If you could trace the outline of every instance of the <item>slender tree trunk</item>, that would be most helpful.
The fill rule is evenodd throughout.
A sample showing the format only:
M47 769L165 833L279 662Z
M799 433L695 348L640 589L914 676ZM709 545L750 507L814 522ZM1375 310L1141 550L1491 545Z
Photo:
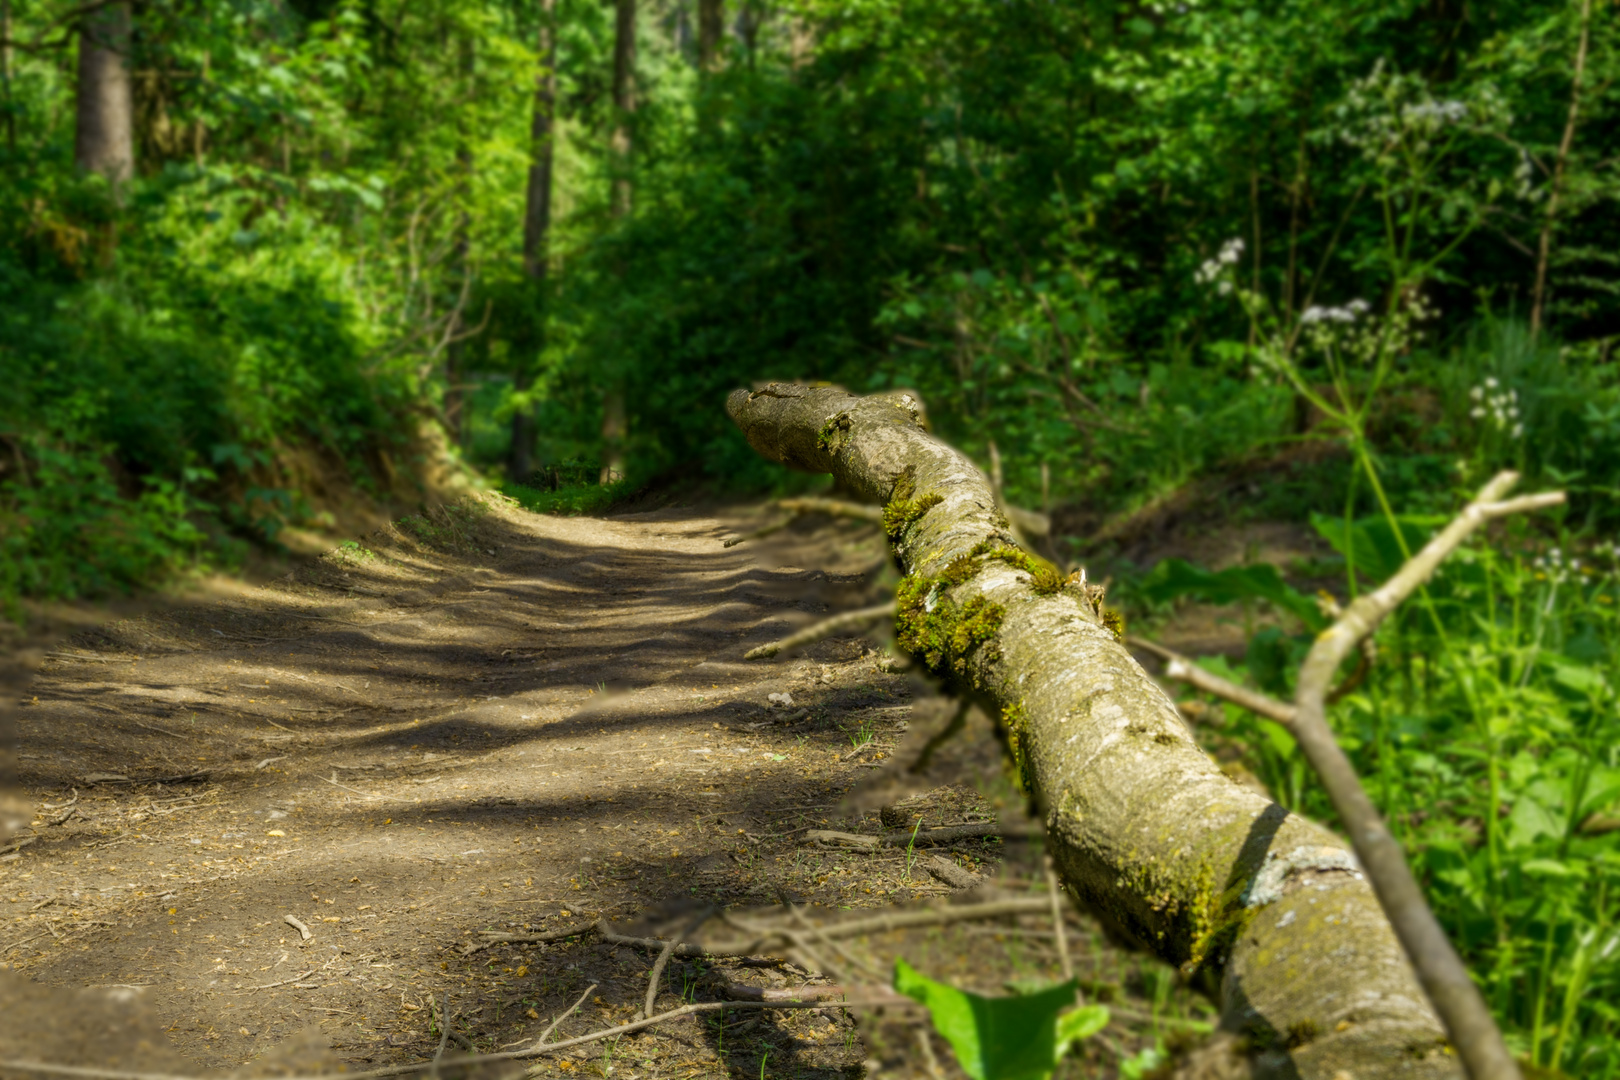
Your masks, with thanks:
M700 66L703 71L712 71L717 67L723 31L723 17L724 9L723 0L699 0L699 50Z
M85 172L95 172L104 176L117 187L128 181L134 170L133 111L129 61L132 22L129 3L114 3L84 15L80 20L75 154L77 167Z
M445 357L445 389L443 407L445 424L451 440L458 446L464 445L466 428L464 413L465 343L462 339L463 321L459 306L452 317ZM454 234L452 260L464 283L472 273L470 262L470 239L473 160L468 134L463 123L459 128L456 155L458 209ZM475 74L475 42L470 34L464 34L459 41L461 76L470 87L473 83Z
M12 49L10 44L12 33L11 0L0 0L0 93L4 94L0 102L0 109L4 110L5 116L7 148L14 153L16 148L16 129L12 88Z
M1584 72L1588 50L1592 0L1581 0L1578 46L1574 61L1571 93L1566 122L1553 170L1547 206L1539 238L1530 322L1532 341L1539 337L1543 320L1546 295L1546 283L1552 239L1569 156L1573 145L1578 123Z
M631 215L633 196L631 166L633 143L631 124L637 108L635 67L636 0L616 0L616 19L613 82L615 124L610 141L610 154L614 170L611 205L613 217L620 221ZM627 432L625 392L622 376L611 376L604 390L601 432L602 458L599 483L607 484L623 477L624 465L624 443Z
M615 0L616 18L612 90L615 115L610 140L610 154L613 172L611 209L614 219L628 218L632 208L631 158L633 151L632 121L637 108L637 89L635 83L635 66L636 0Z
M540 0L539 63L531 125L531 163L528 171L523 246L523 269L532 286L532 325L539 328L533 337L533 354L537 355L544 343L545 287L549 269L549 253L556 119L556 45L555 0ZM533 471L534 420L532 408L520 408L513 413L509 473L514 480L520 480ZM523 357L513 383L518 392L525 392L532 386L532 356Z

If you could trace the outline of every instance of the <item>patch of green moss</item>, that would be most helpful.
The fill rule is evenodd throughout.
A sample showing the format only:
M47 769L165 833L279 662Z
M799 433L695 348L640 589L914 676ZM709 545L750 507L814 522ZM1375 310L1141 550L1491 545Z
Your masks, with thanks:
M952 587L961 584L969 579L978 571L979 561L971 555L964 555L952 560L943 570L939 579L947 587Z
M1116 641L1123 641L1126 633L1125 615L1117 609L1105 607L1101 613L1102 623L1112 634Z
M1064 576L1050 563L1016 547L1007 545L993 545L987 542L979 544L974 550L974 554L981 554L989 558L1004 562L1030 574L1032 591L1041 596L1052 596L1061 591L1067 582Z
M968 656L981 646L993 641L1000 628L1005 612L1003 607L981 596L975 597L959 606L944 595L951 585L944 579L913 575L903 580L896 592L896 626L898 643L908 652L921 659L930 671L941 676L966 675Z
M1034 789L1029 770L1026 750L1024 743L1026 715L1022 700L1007 705L1002 709L1001 724L1011 761L1014 784L1022 794L1029 795Z
M837 448L837 440L840 435L851 429L852 422L848 412L840 412L828 420L819 431L817 437L817 448L829 453L835 452Z
M887 536L896 541L909 526L922 517L927 511L943 502L943 497L937 493L930 493L919 498L913 498L915 491L915 468L908 465L905 470L896 477L889 502L884 506L883 523Z

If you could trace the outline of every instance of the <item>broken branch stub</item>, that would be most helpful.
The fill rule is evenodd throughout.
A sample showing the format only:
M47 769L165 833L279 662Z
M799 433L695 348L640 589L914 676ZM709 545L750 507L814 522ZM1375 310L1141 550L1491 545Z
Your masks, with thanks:
M972 695L997 716L1016 771L1046 824L1052 856L1066 888L1115 932L1219 988L1223 1028L1247 1038L1258 1074L1306 1078L1456 1077L1459 1066L1383 912L1343 840L1227 779L1192 739L1170 699L1134 661L1106 623L1095 592L1018 549L986 479L967 457L926 433L919 399L903 391L858 398L839 388L772 384L731 394L726 409L754 449L772 461L834 476L855 496L885 503L884 523L906 575L897 592L897 640L957 692Z

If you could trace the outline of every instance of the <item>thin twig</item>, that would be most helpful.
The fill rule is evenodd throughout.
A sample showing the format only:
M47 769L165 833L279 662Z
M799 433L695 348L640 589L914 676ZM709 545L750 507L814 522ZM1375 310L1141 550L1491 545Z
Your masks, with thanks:
M447 1045L450 1032L449 1023L448 995L445 1005L439 1006L439 1024L441 1031L439 1043L430 1066L430 1077L438 1077L441 1062ZM434 1002L430 995L429 1001L430 1019L432 1019Z
M564 1019L578 1010L590 993L596 989L599 984L592 982L569 1009L557 1015L536 1042L536 1048L546 1045L546 1041Z
M1187 657L1156 643L1132 636L1127 638L1127 645L1153 653L1165 661L1164 677L1183 682L1288 727L1293 725L1296 712L1294 707L1229 681L1204 669Z
M496 944L511 943L549 943L590 932L596 923L585 923L574 926L535 934L517 934L495 931L481 931L481 936L487 939L481 942L470 943L461 950L463 955L470 955Z
M797 514L817 513L878 523L882 522L882 508L875 506L821 497L798 497L778 500L777 505L783 510Z
M773 657L783 651L799 647L892 617L897 609L893 600L883 604L838 614L814 624L780 640L759 646L747 652L743 658L749 660Z
M1062 974L1065 981L1074 978L1074 973L1068 947L1062 908L1062 890L1054 869L1052 858L1048 853L1044 860L1044 868L1050 895L1053 926Z
M691 921L684 931L673 936L661 949L658 957L650 971L642 1017L652 1017L658 989L664 971L674 950L681 942L682 938L696 931L712 914L712 907L706 907L698 917Z
M1479 991L1429 907L1408 866L1398 841L1391 834L1325 720L1326 696L1341 663L1409 595L1424 585L1440 565L1474 530L1492 518L1562 504L1565 494L1554 492L1501 501L1518 479L1518 474L1504 471L1491 480L1459 515L1379 588L1354 600L1330 629L1319 635L1300 670L1295 700L1296 713L1292 733L1322 782L1387 915L1471 1080L1519 1080L1520 1073Z
M249 991L256 991L274 988L301 981L314 973L314 969L310 969L299 975L278 982L243 988Z
M881 979L882 975L869 964L841 945L827 936L820 927L809 919L798 905L789 905L790 913L801 926L829 949L852 966L859 969L871 977Z
M329 779L325 777L317 776L317 778L334 786L369 799L380 801L386 801L384 797L368 793L363 792L338 782L334 779Z

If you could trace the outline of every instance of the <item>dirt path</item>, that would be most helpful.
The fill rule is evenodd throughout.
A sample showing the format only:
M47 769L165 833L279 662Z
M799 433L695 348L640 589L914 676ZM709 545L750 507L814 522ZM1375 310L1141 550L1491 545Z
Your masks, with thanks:
M501 946L467 954L480 929L540 930L599 917L656 930L699 904L857 906L950 892L915 872L900 852L857 856L798 843L803 827L879 828L847 812L846 793L878 771L912 719L913 686L863 640L839 639L774 663L743 663L744 651L866 594L863 573L883 555L877 534L839 523L728 551L718 540L744 524L738 517L677 510L603 519L545 517L499 507L485 514L443 512L345 547L285 580L115 625L57 655L37 680L20 725L22 782L41 809L21 848L0 858L1 959L48 985L136 987L186 1060L232 1068L316 1023L339 1061L351 1066L421 1060L439 1043L429 1003L452 1001L458 1039L483 1051L530 1037L591 981L601 985L575 1030L624 1017L645 991L646 956L597 944ZM798 1017L796 1075L859 1069L867 1051L834 1018ZM650 1069L725 1074L727 1048L694 1037L641 1063ZM951 776L984 747L965 740L936 765L935 778ZM960 845L957 863L993 872L998 846Z

